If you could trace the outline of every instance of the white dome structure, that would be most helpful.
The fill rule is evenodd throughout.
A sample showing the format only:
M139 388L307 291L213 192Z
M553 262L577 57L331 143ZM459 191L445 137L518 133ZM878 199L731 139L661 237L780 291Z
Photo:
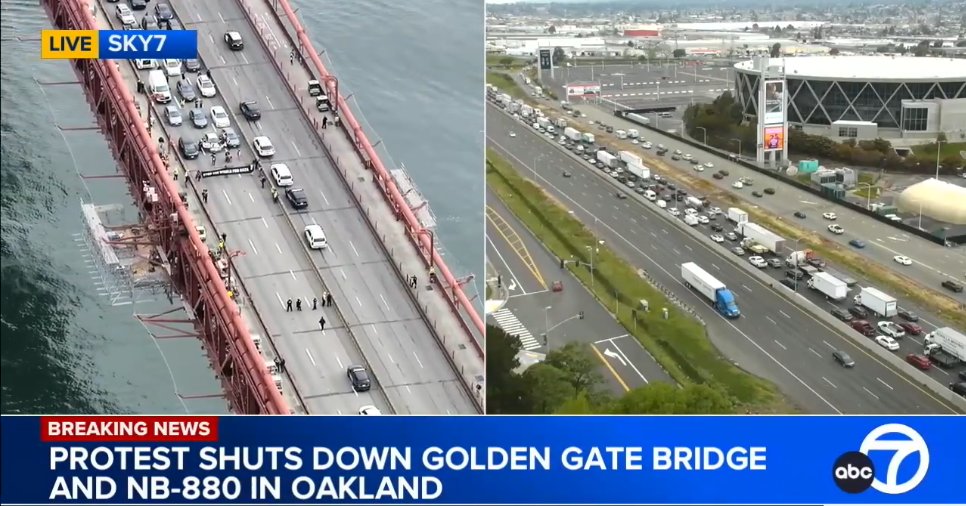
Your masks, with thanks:
M909 187L900 194L897 201L897 207L902 211L917 215L921 210L922 214L939 221L959 225L966 225L966 188L950 183L931 178Z

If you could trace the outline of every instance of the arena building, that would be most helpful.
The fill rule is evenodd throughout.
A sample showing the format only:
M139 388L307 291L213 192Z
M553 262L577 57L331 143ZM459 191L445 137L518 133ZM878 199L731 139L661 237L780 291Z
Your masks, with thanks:
M799 128L810 134L822 135L839 140L846 138L866 139L883 138L892 140L909 139L908 144L914 144L916 139L934 139L939 132L945 132L951 141L966 137L966 59L900 56L826 56L770 58L768 66L783 65L787 86L787 115L790 128ZM752 60L734 65L736 97L747 117L756 115L759 75Z

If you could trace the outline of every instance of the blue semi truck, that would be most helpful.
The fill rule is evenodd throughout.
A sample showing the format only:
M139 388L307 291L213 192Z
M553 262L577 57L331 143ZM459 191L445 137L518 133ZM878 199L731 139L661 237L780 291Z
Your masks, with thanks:
M740 317L741 313L736 303L734 295L725 285L693 262L682 263L682 277L686 286L695 290L711 303L712 307L722 315L728 318L733 319Z

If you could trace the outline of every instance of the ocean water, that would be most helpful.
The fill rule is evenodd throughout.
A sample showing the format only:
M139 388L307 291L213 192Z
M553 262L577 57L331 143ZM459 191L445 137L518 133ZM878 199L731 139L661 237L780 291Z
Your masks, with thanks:
M151 335L165 335L163 329L141 323L134 313L152 315L171 308L163 299L113 307L98 291L77 234L81 232L80 203L123 204L126 209L111 214L112 223L132 222L135 216L121 179L96 177L116 174L116 167L101 133L95 130L67 130L94 126L90 110L78 85L56 83L76 80L66 63L39 60L38 32L50 24L36 0L4 0L0 8L3 55L22 53L24 58L2 58L2 117L0 121L0 201L2 205L0 347L0 408L3 413L215 413L226 411L198 340L191 338L158 340ZM389 150L395 162L404 165L436 214L448 264L459 275L482 274L483 136L483 105L482 2L425 0L403 4L374 1L346 2L304 0L295 2L319 49L324 49L343 88L354 94L353 105L378 134L369 136Z

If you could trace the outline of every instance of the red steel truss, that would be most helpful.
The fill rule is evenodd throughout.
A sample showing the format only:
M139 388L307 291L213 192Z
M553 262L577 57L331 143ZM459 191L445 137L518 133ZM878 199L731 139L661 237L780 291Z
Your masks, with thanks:
M150 232L153 243L158 245L169 263L173 285L194 314L194 323L213 367L221 380L231 411L243 414L290 414L289 407L268 372L235 303L229 298L227 289L209 255L209 251L197 232L191 216L181 201L178 187L166 170L158 152L158 143L152 139L139 115L132 92L126 87L114 62L84 59L71 61L100 127L107 138ZM84 0L41 0L54 26L60 29L95 30L98 25ZM155 187L159 201L147 202L142 188L146 184Z
M288 0L275 0L274 4L281 8L288 21L295 28L298 38L298 46L312 63L320 80L327 86L334 108L338 113L341 121L352 132L356 150L364 162L371 166L385 198L392 207L400 212L411 240L428 266L434 267L442 277L448 290L444 291L446 299L458 317L461 306L466 312L481 334L485 334L485 323L462 289L463 285L451 272L433 243L433 234L424 229L396 185L391 175L382 162L378 154L350 109L344 97L339 94L338 79L328 71L314 47L306 31ZM482 359L484 353L483 346L469 334L468 338ZM273 9L273 15L281 15Z

